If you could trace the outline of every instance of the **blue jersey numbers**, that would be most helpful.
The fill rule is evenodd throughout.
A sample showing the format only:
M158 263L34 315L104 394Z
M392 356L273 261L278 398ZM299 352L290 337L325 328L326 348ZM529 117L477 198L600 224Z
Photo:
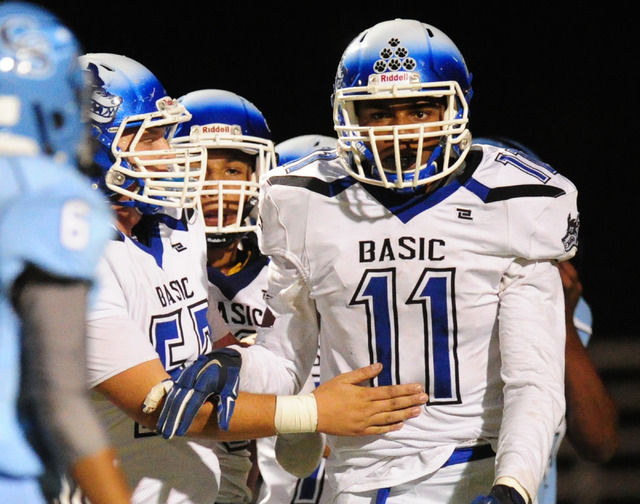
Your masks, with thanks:
M350 306L363 305L367 321L369 351L371 362L383 363L383 370L374 381L373 385L388 385L401 383L401 362L402 329L403 325L422 323L424 338L423 376L426 390L429 395L429 404L451 404L460 402L460 390L458 376L456 308L455 303L455 269L438 269L426 268L417 274L415 286L409 298L403 301L407 305L416 305L402 320L397 309L396 268L366 270L350 302ZM403 351L414 352L417 350L403 347ZM412 367L418 362L413 354Z
M150 339L155 348L164 367L170 374L181 371L181 366L187 359L195 359L199 354L206 353L212 350L210 339L210 331L206 317L207 302L204 300L189 307L189 316L183 321L183 310L179 310L152 317L150 328ZM185 341L184 324L192 324L198 335L198 342Z

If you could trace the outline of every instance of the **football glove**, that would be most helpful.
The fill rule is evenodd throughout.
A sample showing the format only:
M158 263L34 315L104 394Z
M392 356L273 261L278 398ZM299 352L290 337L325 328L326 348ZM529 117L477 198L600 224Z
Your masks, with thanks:
M495 485L489 495L481 495L475 498L471 504L527 504L525 500L519 492L513 488L506 485Z
M228 430L238 392L239 376L241 365L241 357L238 351L228 348L221 348L204 355L200 355L195 362L183 370L169 391L166 398L159 417L157 429L165 439L170 439L175 435L182 436L187 432L199 410L206 400L212 396L217 402L217 416L219 427L223 430Z

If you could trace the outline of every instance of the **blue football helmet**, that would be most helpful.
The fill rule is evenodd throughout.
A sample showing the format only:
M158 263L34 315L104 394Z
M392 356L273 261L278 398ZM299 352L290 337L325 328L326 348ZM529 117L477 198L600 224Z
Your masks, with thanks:
M178 124L188 121L191 117L182 104L169 97L158 79L143 65L125 56L106 53L90 53L79 57L81 65L90 80L92 88L89 118L93 136L98 141L94 161L102 169L102 175L94 180L94 185L103 190L114 204L136 208L144 214L153 214L163 207L176 208L192 208L196 206L204 178L206 162L204 149L198 148L181 149L171 148L168 142L163 150L145 150L137 147L145 132L152 128L164 128L167 141L172 137ZM119 145L122 136L133 131L137 132L128 146Z
M210 246L223 246L246 233L257 229L256 217L253 213L257 206L260 176L276 166L276 157L271 132L263 115L256 106L244 98L232 92L218 89L203 89L188 93L177 100L193 115L190 120L179 125L172 140L172 145L187 147L202 147L208 150L217 149L234 149L255 157L252 178L247 181L214 179L206 175L202 191L201 208L205 216L207 239ZM217 212L214 219L207 220L207 213ZM202 208L202 200L207 201L206 208Z
M80 47L73 33L54 15L42 8L28 3L14 2L1 2L0 7L0 153L7 155L51 155L57 161L74 164L78 161L86 146L86 129L82 122L83 100L86 96L83 75L77 62Z
M334 114L334 126L338 134L338 151L348 173L359 181L403 192L407 192L446 176L461 165L470 148L471 135L467 128L469 112L469 102L472 95L471 77L462 55L452 41L439 29L415 20L396 19L379 23L361 33L352 41L344 52L337 71L332 99ZM355 103L362 100L405 99L424 98L444 102L444 113L441 121L437 122L368 127L360 126ZM391 166L383 164L376 141L393 142L395 156ZM439 139L428 160L423 158L423 144L431 139ZM399 146L411 144L409 157Z
M323 135L312 134L302 135L290 138L276 145L275 149L278 156L278 164L282 165L303 157L317 150L329 150L337 148L337 138Z

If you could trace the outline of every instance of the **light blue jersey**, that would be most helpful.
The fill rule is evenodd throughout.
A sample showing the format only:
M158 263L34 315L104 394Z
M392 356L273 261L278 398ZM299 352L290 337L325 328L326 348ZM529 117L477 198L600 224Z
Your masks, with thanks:
M28 266L32 265L52 275L83 280L93 280L95 268L111 230L111 213L101 194L91 189L88 181L73 167L56 163L47 157L0 157L0 311L0 459L0 485L12 484L20 480L34 480L43 470L42 462L28 441L29 418L18 418L17 403L20 386L20 347L21 333L21 323L11 303L11 290L16 280Z
M581 296L574 312L574 324L576 328L583 345L587 346L589 340L592 332L592 313L590 308L586 301ZM557 500L557 461L555 456L551 461L549 469L540 487L538 494L538 504L556 504ZM558 443L562 441L559 437Z

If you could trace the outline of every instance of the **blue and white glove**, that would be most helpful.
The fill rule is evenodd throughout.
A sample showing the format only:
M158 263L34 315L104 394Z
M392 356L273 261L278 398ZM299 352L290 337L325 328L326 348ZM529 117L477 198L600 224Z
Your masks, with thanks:
M212 396L217 402L217 415L219 427L224 431L228 430L238 393L239 377L241 365L241 357L238 351L228 348L220 348L200 357L192 364L183 370L167 394L158 422L157 429L165 439L170 439L175 435L182 436L187 432L199 410L206 400Z
M480 495L473 500L471 504L526 504L525 500L519 492L513 488L506 485L495 485L489 495Z

